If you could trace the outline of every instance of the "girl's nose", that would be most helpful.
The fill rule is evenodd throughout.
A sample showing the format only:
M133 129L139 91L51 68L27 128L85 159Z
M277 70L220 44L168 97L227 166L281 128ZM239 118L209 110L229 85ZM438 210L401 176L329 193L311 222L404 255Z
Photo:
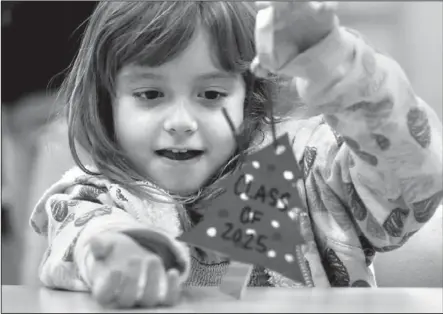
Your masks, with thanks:
M164 124L164 128L168 133L173 134L192 134L196 132L198 128L198 123L189 112L183 105L178 105L174 110L165 120Z

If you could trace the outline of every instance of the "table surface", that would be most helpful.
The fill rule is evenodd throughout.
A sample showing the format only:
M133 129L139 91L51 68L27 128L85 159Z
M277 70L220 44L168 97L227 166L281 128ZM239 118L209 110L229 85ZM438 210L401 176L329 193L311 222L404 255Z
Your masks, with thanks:
M217 288L185 288L180 303L171 308L139 309L119 312L144 313L151 312L155 313L188 312L291 312L295 313L318 312L340 313L349 312L366 312L370 313L403 312L426 312L443 313L442 299L443 289L439 288L385 288L369 289L365 288L319 289L249 288L242 300L237 300L220 292ZM2 296L1 305L3 313L19 312L23 313L74 312L102 312L111 311L102 308L90 298L89 293L82 293L50 290L43 288L24 286L2 286Z

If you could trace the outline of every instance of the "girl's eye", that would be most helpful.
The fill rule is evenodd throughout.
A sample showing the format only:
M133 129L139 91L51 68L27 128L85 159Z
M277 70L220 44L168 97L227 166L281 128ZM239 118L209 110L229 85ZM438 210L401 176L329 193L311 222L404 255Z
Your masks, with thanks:
M139 98L142 98L148 100L156 100L156 99L164 97L164 93L161 92L156 90L149 90L151 91L146 91L134 93L135 96Z
M199 97L205 98L207 100L218 100L227 96L227 94L225 93L220 92L211 90L210 91L206 91L199 95Z

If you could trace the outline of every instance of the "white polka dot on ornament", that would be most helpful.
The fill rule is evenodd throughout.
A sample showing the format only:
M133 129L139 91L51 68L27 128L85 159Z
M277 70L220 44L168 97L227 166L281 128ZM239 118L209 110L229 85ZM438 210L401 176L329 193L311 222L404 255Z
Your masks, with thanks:
M271 226L275 228L279 228L280 226L279 222L275 220L271 221Z
M286 149L285 146L281 145L278 145L275 150L275 154L278 155L280 155L284 153Z
M294 176L292 172L293 171L284 171L283 173L283 177L287 180L289 181L293 179L294 177Z
M216 233L216 228L212 227L211 227L207 229L207 235L210 237L215 237L217 232Z
M284 259L285 257L285 259L288 263L292 263L294 260L294 258L292 254L285 254Z

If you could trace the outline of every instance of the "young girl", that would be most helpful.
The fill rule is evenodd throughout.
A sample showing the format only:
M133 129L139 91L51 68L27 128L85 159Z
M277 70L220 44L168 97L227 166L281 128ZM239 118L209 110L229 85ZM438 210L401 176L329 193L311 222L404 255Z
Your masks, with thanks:
M270 144L267 112L278 97L278 76L290 77L313 117L279 123L280 133L289 132L296 158L304 170L304 186L301 191L312 227L303 231L307 243L303 247L307 277L304 282L293 282L272 271L256 265L250 280L250 286L368 287L377 285L370 267L376 251L385 252L400 247L431 218L442 197L442 153L441 124L432 109L415 94L397 63L376 51L357 35L340 26L333 7L328 4L297 2L260 4L257 16L251 4L238 2L100 2L89 22L77 57L65 85L69 117L69 137L72 153L79 167L70 171L46 192L34 210L31 223L36 232L48 237L48 248L40 267L40 278L46 287L90 292L101 304L120 307L170 305L176 303L182 285L214 286L219 284L229 262L225 257L178 242L176 237L193 226L204 212L202 200L212 200L211 189L220 177L228 175L236 168L239 154ZM228 124L221 112L226 109L235 127L242 132L248 144L238 148ZM89 151L95 163L95 167L85 167L77 157L75 140Z

